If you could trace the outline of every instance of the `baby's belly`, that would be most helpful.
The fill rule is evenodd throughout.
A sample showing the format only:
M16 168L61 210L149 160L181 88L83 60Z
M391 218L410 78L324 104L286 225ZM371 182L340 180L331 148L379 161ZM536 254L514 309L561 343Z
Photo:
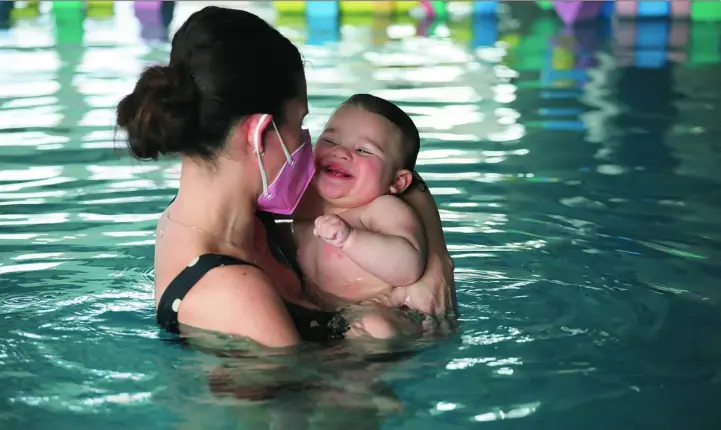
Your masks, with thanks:
M324 245L318 250L314 276L309 273L316 291L328 301L337 301L337 305L356 303L388 294L392 291L392 286L371 275L347 257L339 249Z
M322 278L321 282L316 286L321 296L325 298L325 302L333 303L340 306L341 305L352 303L357 303L382 296L390 293L392 289L391 286L371 276L352 279L344 274L338 273L327 273Z

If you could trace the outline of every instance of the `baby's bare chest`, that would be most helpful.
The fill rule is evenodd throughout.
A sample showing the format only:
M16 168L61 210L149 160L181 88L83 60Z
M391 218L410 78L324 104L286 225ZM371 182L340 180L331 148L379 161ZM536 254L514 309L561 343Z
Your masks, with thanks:
M322 239L313 234L313 222L295 223L296 237L298 245L298 252L297 259L305 275L312 278L318 282L331 281L327 278L340 278L357 277L365 272L346 256L342 249L327 243ZM344 213L342 218L353 227L362 227L357 215Z

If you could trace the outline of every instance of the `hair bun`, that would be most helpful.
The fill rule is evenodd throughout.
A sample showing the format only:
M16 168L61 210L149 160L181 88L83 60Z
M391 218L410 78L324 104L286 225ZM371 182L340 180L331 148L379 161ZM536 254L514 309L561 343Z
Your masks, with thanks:
M133 156L140 159L156 159L161 155L185 152L198 132L200 94L189 70L181 64L167 66L155 66L144 69L132 93L123 98L117 108L117 125L127 132L128 145Z
M136 86L136 89L153 90L161 92L165 92L170 96L172 92L182 88L188 84L192 84L192 78L191 74L186 67L181 64L166 66L154 66L146 68L142 74Z

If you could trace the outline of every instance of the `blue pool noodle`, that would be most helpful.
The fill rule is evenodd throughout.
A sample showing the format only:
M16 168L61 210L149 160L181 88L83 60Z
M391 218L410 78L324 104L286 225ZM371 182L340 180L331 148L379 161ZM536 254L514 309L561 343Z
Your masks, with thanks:
M601 7L600 11L600 15L605 18L609 18L613 16L615 10L615 6L613 1L605 1Z
M637 17L652 17L654 18L670 16L671 12L671 5L669 1L639 1L637 5Z
M306 17L311 18L319 17L328 18L337 18L339 14L339 6L337 1L306 1L306 7L305 9Z
M308 32L307 43L310 45L323 45L330 42L337 42L340 38L340 26L339 5L337 1L306 1L306 23Z
M471 43L472 47L487 47L494 46L498 38L497 19L496 20L498 1L473 1L473 14L472 18L473 26L472 39Z
M474 8L473 9L473 15L495 15L497 12L498 1L474 1L473 4Z
M668 21L662 20L654 20L652 21L640 21L636 23L636 43L634 55L635 59L635 65L640 68L660 68L664 66L667 61L669 36L670 30Z
M498 39L498 25L496 15L474 15L472 19L473 24L472 35L472 41L471 43L473 48L480 47L490 47L494 46Z

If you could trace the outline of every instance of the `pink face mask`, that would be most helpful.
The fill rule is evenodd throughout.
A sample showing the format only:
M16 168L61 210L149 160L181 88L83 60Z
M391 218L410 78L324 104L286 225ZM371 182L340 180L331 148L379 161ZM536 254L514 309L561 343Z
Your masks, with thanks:
M261 129L268 115L262 115L254 134L254 144L260 169L263 191L257 200L258 210L278 214L289 215L293 213L310 183L315 173L315 163L309 130L303 129L303 141L301 145L294 153L290 154L273 120L271 120L286 157L286 161L272 183L268 184L266 172L262 160L262 154L260 150Z

